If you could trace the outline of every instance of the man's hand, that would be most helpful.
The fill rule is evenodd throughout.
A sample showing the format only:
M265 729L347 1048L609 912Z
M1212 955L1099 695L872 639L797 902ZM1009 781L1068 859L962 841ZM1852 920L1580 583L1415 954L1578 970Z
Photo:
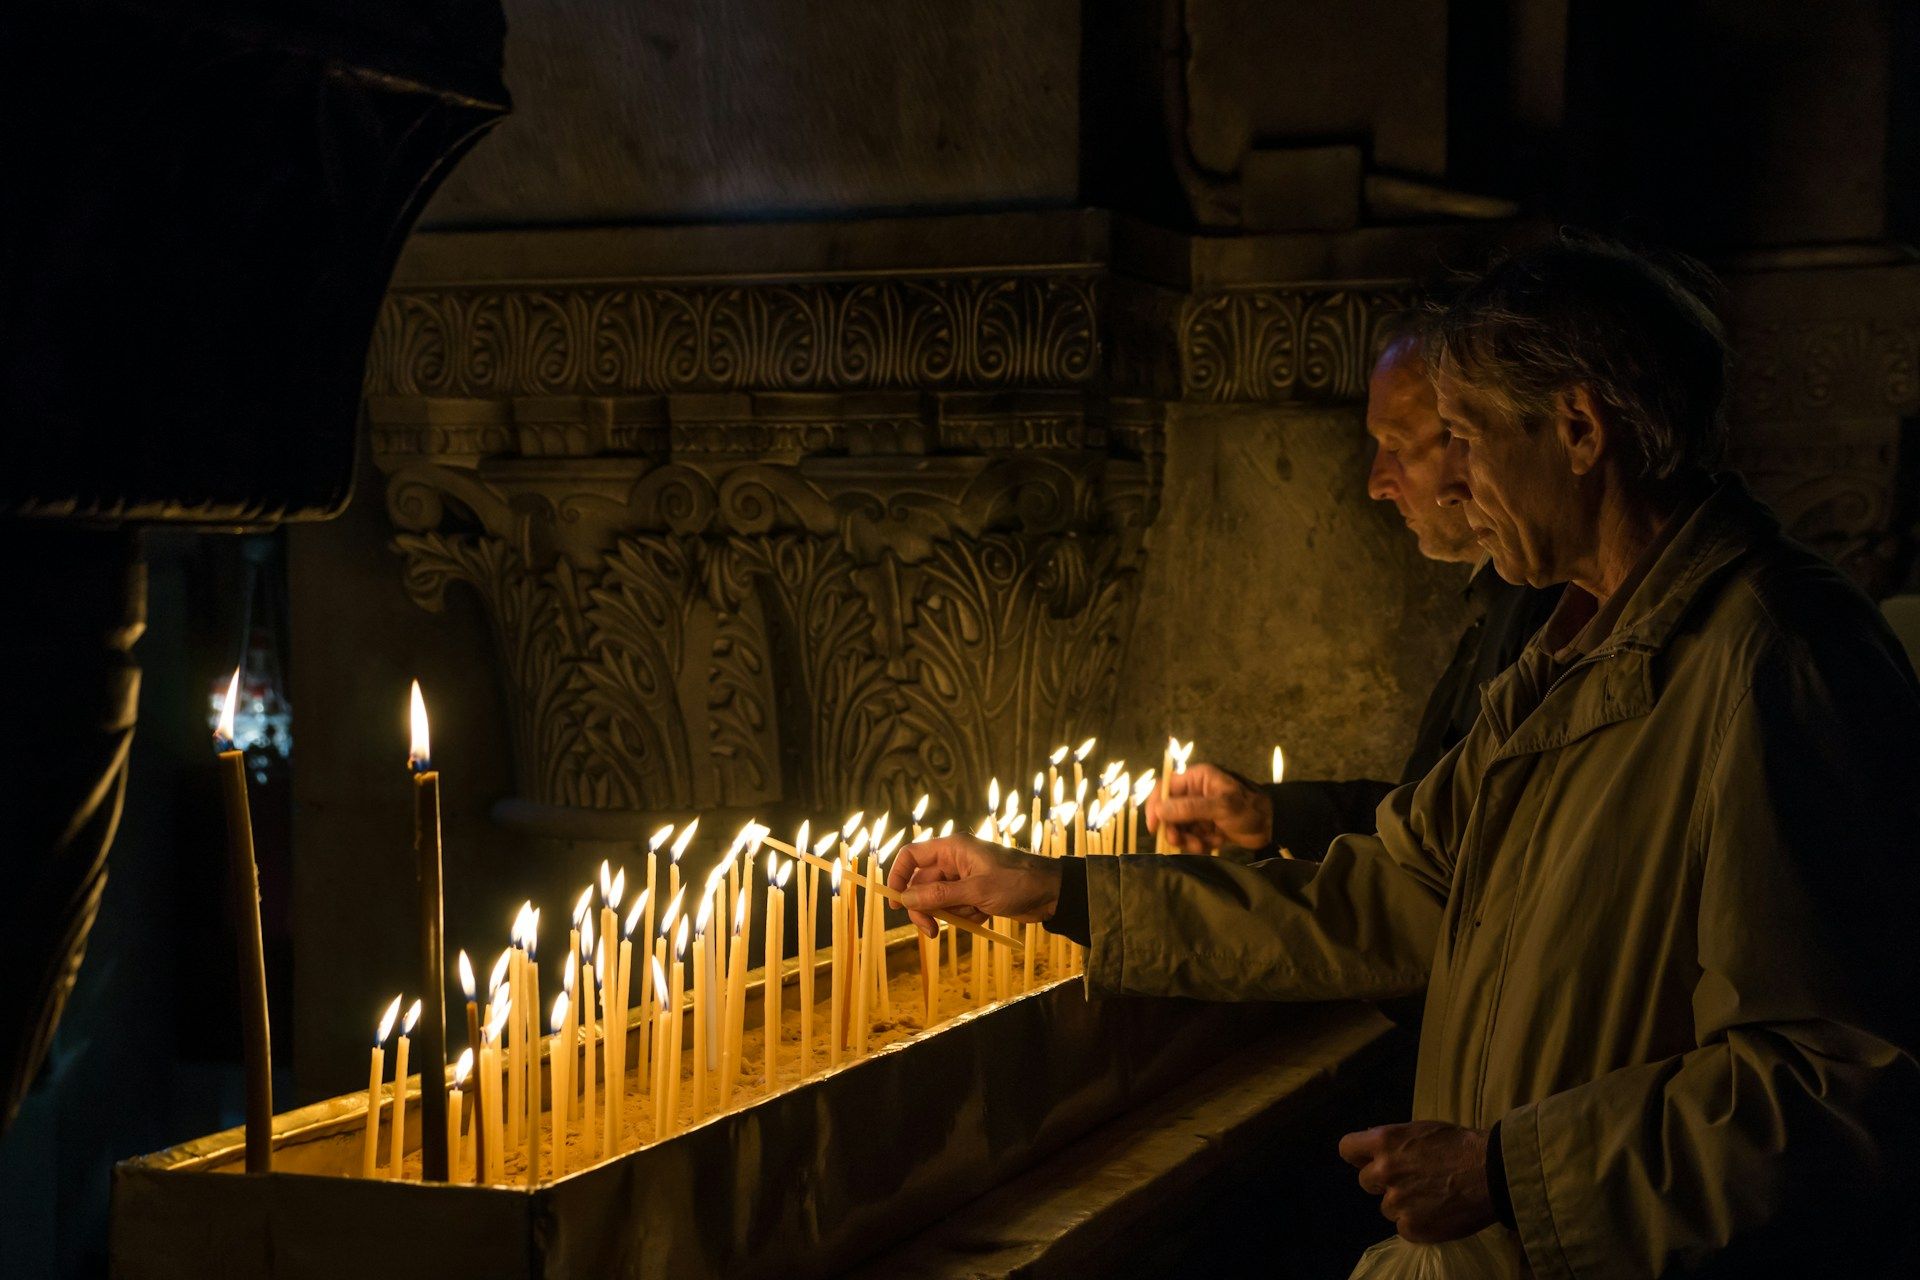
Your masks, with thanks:
M1027 923L1050 919L1057 907L1062 876L1059 861L993 845L970 835L955 835L905 845L893 860L888 876L889 887L901 893L912 922L930 937L937 933L937 922L926 912L941 909L973 920L996 916Z
M1486 1169L1487 1131L1432 1121L1382 1126L1344 1136L1338 1145L1341 1157L1359 1170L1359 1183L1365 1191L1382 1197L1380 1208L1402 1238L1414 1243L1440 1243L1470 1235L1496 1222Z
M1260 849L1272 841L1272 807L1270 798L1263 792L1248 787L1216 765L1200 764L1158 780L1146 807L1148 829L1158 832L1164 823L1173 845L1184 852L1199 853L1226 845Z

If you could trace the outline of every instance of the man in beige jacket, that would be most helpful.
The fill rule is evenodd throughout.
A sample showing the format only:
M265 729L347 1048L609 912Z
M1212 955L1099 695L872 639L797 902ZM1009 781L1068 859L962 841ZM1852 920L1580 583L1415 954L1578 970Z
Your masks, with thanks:
M1342 836L1320 864L1178 856L1043 860L957 836L905 848L890 873L915 910L944 906L1033 921L1086 940L1092 989L1222 999L1306 999L1427 993L1411 1121L1347 1136L1341 1149L1406 1240L1441 1241L1477 1233L1516 1242L1536 1277L1913 1273L1908 1222L1920 1111L1920 977L1910 924L1920 893L1920 696L1911 667L1869 601L1827 563L1790 540L1735 478L1709 479L1720 451L1725 350L1710 312L1675 277L1637 257L1595 242L1562 241L1497 264L1435 320L1428 341L1451 450L1441 502L1456 502L1508 581L1569 585L1554 615L1515 665L1486 688L1477 725L1423 780L1393 791L1376 811L1376 834ZM1257 847L1265 832L1229 833Z

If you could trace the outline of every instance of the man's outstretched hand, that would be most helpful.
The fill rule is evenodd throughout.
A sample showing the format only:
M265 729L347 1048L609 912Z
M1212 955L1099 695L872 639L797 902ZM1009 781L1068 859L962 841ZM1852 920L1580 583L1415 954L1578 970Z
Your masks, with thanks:
M1272 804L1267 794L1249 787L1224 770L1209 764L1199 764L1160 779L1147 803L1146 818L1149 829L1158 832L1164 824L1174 846L1183 852L1200 853L1227 845L1259 849L1272 841Z
M904 846L894 858L888 876L889 887L900 892L913 924L932 937L938 926L927 912L941 909L973 920L993 916L1024 922L1040 922L1051 918L1057 907L1062 876L1059 861L996 846L969 835L951 835Z
M1474 1234L1496 1221L1487 1170L1488 1132L1431 1120L1378 1127L1344 1136L1338 1145L1341 1157L1359 1170L1358 1180L1363 1190L1381 1197L1381 1213L1395 1224L1399 1236L1414 1243L1440 1243Z

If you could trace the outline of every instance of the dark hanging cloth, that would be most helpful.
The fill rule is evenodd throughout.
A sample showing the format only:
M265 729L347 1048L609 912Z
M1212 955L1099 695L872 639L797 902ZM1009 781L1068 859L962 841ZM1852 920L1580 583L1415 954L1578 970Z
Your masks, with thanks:
M1343 781L1303 780L1261 785L1273 801L1274 845L1303 858L1320 859L1333 839L1346 832L1373 832L1375 808L1392 789L1424 777L1443 755L1465 736L1480 712L1480 687L1511 665L1551 612L1562 589L1537 589L1505 583L1487 562L1476 571L1464 593L1476 617L1459 640L1451 660L1426 703L1414 745L1397 782L1370 779Z

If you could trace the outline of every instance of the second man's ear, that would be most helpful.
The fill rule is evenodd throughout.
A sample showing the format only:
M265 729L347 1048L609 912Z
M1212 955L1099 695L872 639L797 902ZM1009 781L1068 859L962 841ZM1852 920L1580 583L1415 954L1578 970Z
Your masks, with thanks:
M1562 393L1556 416L1555 428L1566 451L1573 474L1583 476L1595 470L1612 449L1611 422L1589 389L1582 385L1575 385Z

